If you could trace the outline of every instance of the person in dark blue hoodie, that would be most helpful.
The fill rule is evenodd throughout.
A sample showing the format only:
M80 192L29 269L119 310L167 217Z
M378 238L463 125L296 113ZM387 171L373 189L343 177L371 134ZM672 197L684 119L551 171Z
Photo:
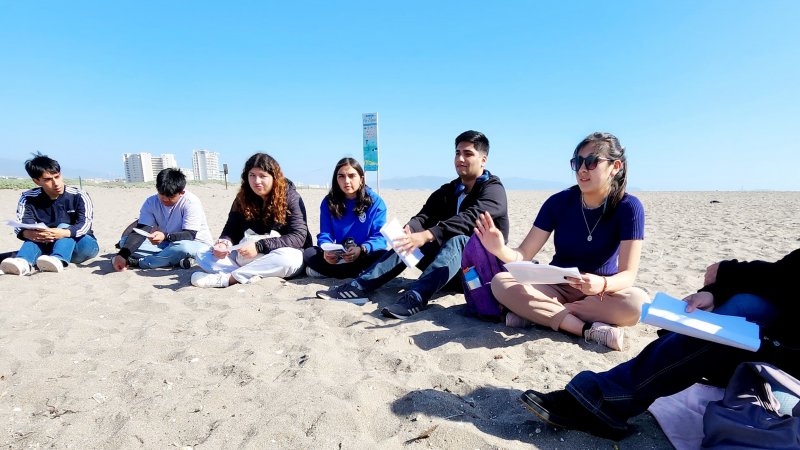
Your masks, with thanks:
M307 275L313 277L349 278L357 276L360 272L370 266L386 252L387 244L379 229L386 223L387 208L382 198L366 185L364 171L360 163L353 158L345 157L337 163L333 173L330 192L322 201L320 207L320 232L317 236L317 246L308 248L303 252ZM322 248L332 244L342 245L344 249L327 251Z
M29 275L36 266L40 271L53 272L62 272L69 263L81 263L96 256L100 250L92 230L93 206L88 194L75 187L66 186L62 177L60 163L38 152L32 159L26 161L25 166L26 171L38 187L23 192L18 203L16 221L21 224L15 230L19 239L24 241L16 256L4 259L0 264L0 271L10 274ZM30 228L35 225L41 228Z

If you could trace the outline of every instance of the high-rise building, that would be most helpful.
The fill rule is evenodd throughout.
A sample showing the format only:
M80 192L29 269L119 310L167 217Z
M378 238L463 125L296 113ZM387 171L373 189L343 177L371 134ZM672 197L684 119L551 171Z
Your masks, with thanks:
M123 154L123 161L125 172L127 182L146 182L155 180L158 173L165 168L179 168L174 154L163 154L159 157L154 157L149 153L143 152L141 153L127 153Z
M202 181L209 180L224 180L224 175L220 168L219 157L219 153L200 149L202 150L194 150L192 156L192 167L194 175L194 179Z
M184 167L178 169L183 173L186 178L187 181L194 181L194 173L192 169L190 168L182 168Z

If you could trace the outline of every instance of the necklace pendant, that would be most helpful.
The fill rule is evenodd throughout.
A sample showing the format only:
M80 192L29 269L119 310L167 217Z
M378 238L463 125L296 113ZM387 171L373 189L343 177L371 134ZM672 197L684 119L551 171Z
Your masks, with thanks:
M590 235L587 236L587 241L590 242L592 241L592 236Z

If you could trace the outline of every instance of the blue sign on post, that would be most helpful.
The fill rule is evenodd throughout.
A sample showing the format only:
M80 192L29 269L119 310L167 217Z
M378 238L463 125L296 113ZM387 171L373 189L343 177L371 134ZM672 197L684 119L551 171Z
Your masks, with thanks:
M378 171L378 113L362 113L363 127L364 168L365 171Z

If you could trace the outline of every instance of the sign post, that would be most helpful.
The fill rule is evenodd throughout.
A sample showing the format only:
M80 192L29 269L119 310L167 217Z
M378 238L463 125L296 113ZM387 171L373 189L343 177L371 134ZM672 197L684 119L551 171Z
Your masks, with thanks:
M228 187L228 182L227 178L228 174L228 168L227 164L223 164L223 168L225 183L225 187L226 191Z
M366 113L362 114L363 131L364 171L376 171L376 184L378 194L380 194L380 183L378 157L378 112L374 113Z

